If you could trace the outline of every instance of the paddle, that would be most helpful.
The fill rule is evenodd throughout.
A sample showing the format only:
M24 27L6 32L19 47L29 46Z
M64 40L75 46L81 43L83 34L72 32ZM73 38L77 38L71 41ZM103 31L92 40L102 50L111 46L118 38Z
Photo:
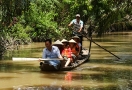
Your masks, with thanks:
M87 38L88 40L92 42L98 46L111 54L117 58L120 59L119 57L108 50L104 48L100 45L96 43L96 42L92 40L92 33L90 32L88 33L91 33L91 38L89 39L86 33L86 32L83 31L84 32L82 33L82 31L80 32L78 32L73 29L73 31L79 33L83 36ZM85 34L86 35L82 34L85 33Z
M111 54L117 58L120 59L119 57L108 50L104 48L91 39L90 40L87 36L86 38L90 41L91 41L98 46Z
M21 58L13 57L12 60L15 61L42 61L55 60L62 60L64 59L55 58L51 59L47 58L48 59L36 58Z

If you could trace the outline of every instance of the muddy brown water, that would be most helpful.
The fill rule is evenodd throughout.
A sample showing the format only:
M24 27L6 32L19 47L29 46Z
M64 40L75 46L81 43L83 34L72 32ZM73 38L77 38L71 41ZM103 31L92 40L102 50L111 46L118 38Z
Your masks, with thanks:
M41 72L39 68L39 61L12 61L12 57L41 57L42 55L42 50L44 47L44 43L34 43L27 45L21 45L18 50L11 51L13 50L8 51L0 62L0 90L132 90L132 32L122 32L115 33L117 32L108 35L105 35L101 38L99 38L93 37L93 40L100 45L110 51L122 59L119 60L115 57L97 46L93 42L92 45L91 52L90 61L71 71L53 72ZM83 47L88 48L89 44L89 43L86 38L84 38L83 45Z

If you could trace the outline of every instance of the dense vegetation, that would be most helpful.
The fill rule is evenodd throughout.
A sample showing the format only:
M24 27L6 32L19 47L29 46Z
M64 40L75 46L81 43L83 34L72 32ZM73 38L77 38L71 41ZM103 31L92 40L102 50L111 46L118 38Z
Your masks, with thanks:
M94 26L93 31L97 33L98 36L101 36L103 33L115 31L120 31L125 30L132 29L132 21L131 23L132 16L132 12L131 7L132 9L132 4L131 0L0 0L0 6L1 4L0 11L0 36L1 41L0 43L0 47L5 48L5 44L9 46L11 45L24 44L22 43L27 44L27 42L32 41L42 41L46 38L54 38L52 39L60 38L64 38L68 37L71 33L71 29L70 31L67 26L70 21L74 18L75 18L75 14L79 13L81 16L81 18L84 22L86 32L89 25ZM0 52L2 52L6 49L0 49Z

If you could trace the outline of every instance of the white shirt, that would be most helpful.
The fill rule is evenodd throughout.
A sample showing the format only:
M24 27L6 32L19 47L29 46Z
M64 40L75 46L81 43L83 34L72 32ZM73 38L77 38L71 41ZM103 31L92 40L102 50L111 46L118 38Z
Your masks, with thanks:
M81 20L80 19L79 24L76 19L73 19L71 22L71 24L75 25L73 26L75 31L76 29L77 31L81 28L83 27L83 21Z

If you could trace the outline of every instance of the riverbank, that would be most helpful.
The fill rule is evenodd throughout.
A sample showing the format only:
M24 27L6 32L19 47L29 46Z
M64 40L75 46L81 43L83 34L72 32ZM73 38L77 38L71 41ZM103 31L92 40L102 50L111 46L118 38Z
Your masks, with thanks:
M0 39L0 59L1 61L2 57L6 51L10 50L14 51L12 50L19 50L20 45L26 45L32 42L29 40L25 41L27 40L19 39L14 39L12 38L6 39L2 37Z

